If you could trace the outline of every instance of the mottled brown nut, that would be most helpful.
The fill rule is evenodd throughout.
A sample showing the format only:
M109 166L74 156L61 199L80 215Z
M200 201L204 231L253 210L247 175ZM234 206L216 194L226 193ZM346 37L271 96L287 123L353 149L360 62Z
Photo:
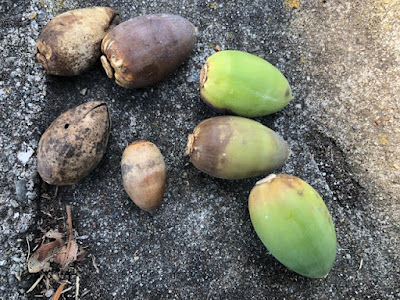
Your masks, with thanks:
M168 14L157 14L153 15L141 16L124 22L112 29L105 37L102 42L101 48L104 55L100 58L108 77L112 78L114 76L117 84L126 88L138 88L150 85L160 81L185 61L193 49L195 44L197 31L193 24L184 18L180 16Z
M141 140L132 143L124 150L121 161L121 169L124 189L135 204L140 208L153 214L155 210L161 202L165 191L166 175L166 168L163 156L155 144L148 141Z
M106 7L92 7L72 10L71 10L56 16L46 25L40 34L36 46L36 56L46 70L48 74L63 76L72 76L80 74L92 67L98 60L101 54L101 41L109 30L119 23L119 19L118 15L113 9Z
M45 182L55 185L70 185L74 184L87 175L97 166L104 154L107 146L110 128L110 120L108 108L105 102L93 101L75 107L60 115L49 127L44 133L39 141L37 157L39 174Z

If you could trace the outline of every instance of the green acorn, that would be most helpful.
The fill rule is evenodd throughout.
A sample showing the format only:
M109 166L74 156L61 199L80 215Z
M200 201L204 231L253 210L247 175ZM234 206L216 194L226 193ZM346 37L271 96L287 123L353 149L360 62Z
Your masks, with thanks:
M190 160L194 166L203 172L212 176L225 179L240 179L258 176L282 167L289 154L289 150L285 141L271 129L253 120L236 116L219 116L202 121L189 136L185 155L190 155Z
M228 50L215 53L207 59L201 70L200 79L200 91L202 99L208 104L217 110L247 117L258 117L274 113L280 110L288 104L292 98L292 92L288 82L284 75L275 67L265 60L254 55L245 52L232 50Z
M320 195L308 184L299 178L291 175L281 174L277 175L273 174L258 182L249 195L249 210L252 224L258 236L274 257L290 269L304 276L315 278L321 278L327 276L333 265L336 254L336 235L332 218Z

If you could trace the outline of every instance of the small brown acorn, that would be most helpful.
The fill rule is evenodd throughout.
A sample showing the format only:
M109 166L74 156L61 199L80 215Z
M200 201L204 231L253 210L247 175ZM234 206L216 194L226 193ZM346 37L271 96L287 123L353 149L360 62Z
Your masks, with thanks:
M165 191L166 175L166 168L163 156L155 144L148 141L141 140L134 142L124 149L121 161L121 169L124 189L135 204L140 208L153 214L161 202Z

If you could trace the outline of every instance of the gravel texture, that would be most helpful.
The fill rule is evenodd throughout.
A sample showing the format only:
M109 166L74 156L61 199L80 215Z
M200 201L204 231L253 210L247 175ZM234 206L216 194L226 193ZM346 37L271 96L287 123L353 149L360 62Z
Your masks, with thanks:
M398 97L400 93L400 4L397 0L289 1L124 1L51 1L47 0L15 1L3 0L0 4L0 51L3 55L0 65L0 161L1 181L0 202L0 299L36 299L35 294L50 298L62 280L69 280L64 298L74 300L77 284L82 299L400 299L400 271L400 199L400 121ZM280 172L295 174L311 184L323 197L336 225L338 244L337 259L329 275L323 279L309 279L291 272L273 258L259 240L252 227L247 208L247 196L258 178L236 181L214 179L196 170L183 155L187 136L200 121L218 114L200 100L198 80L201 66L217 45L222 49L238 49L263 57L279 68L292 85L294 100L281 112L257 120L280 133L290 144L291 156ZM189 59L166 80L149 88L129 90L120 87L107 77L100 64L82 75L70 78L48 76L34 57L35 43L40 31L55 14L71 9L94 5L107 5L119 11L122 21L143 14L165 12L183 15L199 29L196 47ZM91 100L107 101L111 112L112 128L107 153L94 171L74 186L56 188L43 183L37 173L36 150L41 134L59 114L75 106ZM138 209L123 190L119 165L123 150L131 141L144 138L156 144L164 155L168 171L167 188L163 202L154 216ZM87 250L86 258L61 271L55 264L50 272L29 274L26 265L27 255L40 241L44 231L51 228L66 231L66 203L72 206L72 218L79 244ZM43 278L32 292L25 293L42 274Z

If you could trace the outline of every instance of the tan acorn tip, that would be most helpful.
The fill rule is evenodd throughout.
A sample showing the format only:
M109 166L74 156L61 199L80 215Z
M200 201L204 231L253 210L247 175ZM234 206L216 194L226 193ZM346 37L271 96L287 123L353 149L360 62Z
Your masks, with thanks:
M188 140L186 148L185 153L184 155L186 156L190 156L193 151L193 146L195 139L195 138L194 134L190 134L189 133Z
M207 79L208 64L206 62L202 67L200 74L200 87L203 88L205 83L206 83Z
M113 78L114 72L114 70L109 63L109 62L105 55L102 55L100 59L103 67L106 73L109 78Z
M256 182L256 185L260 185L261 184L270 182L275 178L278 176L275 174L271 174L266 177Z

